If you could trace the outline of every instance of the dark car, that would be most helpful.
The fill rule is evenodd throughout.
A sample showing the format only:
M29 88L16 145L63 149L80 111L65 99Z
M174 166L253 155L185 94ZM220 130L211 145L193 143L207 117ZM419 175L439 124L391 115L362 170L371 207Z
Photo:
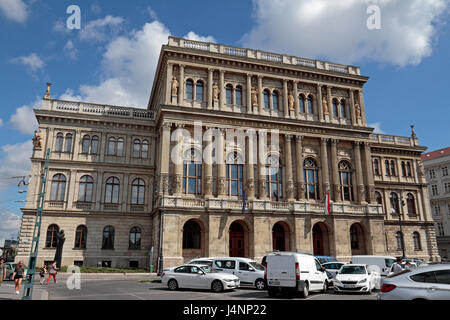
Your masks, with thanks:
M329 256L315 256L316 258L319 262L321 264L329 262L332 262L339 261L335 258L337 257Z

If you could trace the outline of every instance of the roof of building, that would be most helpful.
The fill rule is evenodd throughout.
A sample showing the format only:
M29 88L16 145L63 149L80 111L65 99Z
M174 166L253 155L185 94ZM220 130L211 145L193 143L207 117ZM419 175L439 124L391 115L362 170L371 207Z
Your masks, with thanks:
M424 161L434 159L445 156L450 155L450 147L446 147L448 148L445 148L429 152L422 155L421 154L421 159Z

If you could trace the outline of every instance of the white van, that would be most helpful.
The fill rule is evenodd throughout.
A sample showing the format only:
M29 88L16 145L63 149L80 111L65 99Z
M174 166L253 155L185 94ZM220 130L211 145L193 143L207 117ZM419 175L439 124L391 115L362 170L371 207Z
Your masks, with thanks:
M374 265L378 267L380 271L376 270L383 276L387 276L393 263L396 261L396 258L391 256L385 256L365 255L354 255L356 256L352 256L352 260L351 260L353 264L365 264L369 266L373 266Z
M248 258L232 257L214 257L210 258L199 258L191 260L188 264L206 264L211 266L216 271L228 273L236 275L240 280L240 285L247 285L254 286L256 289L261 290L265 289L264 272L264 267L260 264L253 260Z
M266 262L266 273L268 293L271 298L278 292L290 291L301 292L303 297L307 297L311 291L319 291L326 292L329 284L327 275L325 270L314 256L309 254L293 252L275 252L267 255Z

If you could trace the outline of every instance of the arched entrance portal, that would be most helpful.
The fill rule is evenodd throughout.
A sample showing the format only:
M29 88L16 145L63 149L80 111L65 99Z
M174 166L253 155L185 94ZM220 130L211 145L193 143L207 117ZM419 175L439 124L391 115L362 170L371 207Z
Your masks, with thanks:
M350 230L350 240L352 255L363 255L367 254L365 239L365 233L363 228L361 224L359 223L355 223L351 225Z
M245 232L244 227L241 222L237 221L235 221L230 225L229 234L229 256L232 257L245 257Z
M314 255L323 255L327 256L330 255L329 247L329 243L328 238L329 240L328 230L327 226L323 223L319 222L314 225L313 230L313 249Z
M289 229L286 223L282 222L278 222L274 224L272 231L273 246L273 250L277 251L288 251L289 249Z

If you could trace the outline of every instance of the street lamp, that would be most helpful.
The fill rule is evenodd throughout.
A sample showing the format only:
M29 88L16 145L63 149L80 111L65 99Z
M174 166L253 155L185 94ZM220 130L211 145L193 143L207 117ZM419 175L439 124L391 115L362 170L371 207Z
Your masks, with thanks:
M159 276L162 274L163 266L163 238L164 222L165 196L165 182L163 182L163 188L162 201L162 206L160 210L160 220L161 218L160 225L160 233L159 254L159 258L158 271L157 275ZM170 176L168 176L167 179L167 185ZM169 194L173 192L169 189Z

